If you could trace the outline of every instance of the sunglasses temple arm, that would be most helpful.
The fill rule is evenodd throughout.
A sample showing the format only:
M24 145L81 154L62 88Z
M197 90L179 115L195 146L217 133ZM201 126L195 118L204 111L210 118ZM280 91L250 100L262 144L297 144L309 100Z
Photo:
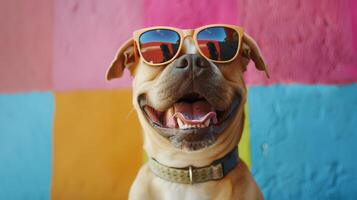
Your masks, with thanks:
M137 48L137 44L134 40L134 58L136 63L139 59L139 53Z

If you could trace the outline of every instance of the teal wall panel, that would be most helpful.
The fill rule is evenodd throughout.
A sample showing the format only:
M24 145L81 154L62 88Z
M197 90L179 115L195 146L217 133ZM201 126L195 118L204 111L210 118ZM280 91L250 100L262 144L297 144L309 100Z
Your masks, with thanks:
M330 86L314 85L279 85L250 87L249 92L249 106L251 146L252 171L266 198L275 200L284 199L355 199L357 195L357 161L355 153L357 152L357 84L350 85Z
M0 200L6 200L29 199L50 199L50 188L52 165L52 131L54 104L54 99L52 93L17 93L15 94L0 94Z

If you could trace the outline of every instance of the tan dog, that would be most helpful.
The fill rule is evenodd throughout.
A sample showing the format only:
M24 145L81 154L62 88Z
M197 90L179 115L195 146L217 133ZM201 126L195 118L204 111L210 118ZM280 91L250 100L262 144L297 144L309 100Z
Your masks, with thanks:
M247 92L243 78L243 74L249 61L253 60L257 69L263 70L268 74L263 58L255 41L245 33L241 37L240 50L235 59L227 63L219 63L210 61L204 58L198 50L193 38L192 30L184 30L185 37L177 56L171 61L162 66L153 66L143 61L142 54L137 53L139 48L133 38L129 39L118 51L117 55L107 73L107 80L120 77L124 69L128 68L134 77L133 86L133 104L137 112L144 134L144 148L150 161L142 166L130 190L129 199L139 200L160 199L180 200L189 199L216 199L220 200L231 199L264 199L244 162L236 157L236 147L240 140L243 129L244 119L244 105L246 101Z

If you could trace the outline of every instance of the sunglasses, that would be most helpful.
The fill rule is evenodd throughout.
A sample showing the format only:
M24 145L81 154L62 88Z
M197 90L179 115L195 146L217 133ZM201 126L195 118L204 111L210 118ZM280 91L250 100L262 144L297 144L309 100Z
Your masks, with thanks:
M171 27L154 27L142 29L134 32L134 40L136 45L135 49L143 59L144 62L152 66L164 65L173 61L178 56L183 44L184 39L187 37L192 37L196 47L201 55L208 60L219 63L226 63L235 59L239 53L241 46L244 33L244 28L232 25L216 24L214 25L209 25L197 28L198 29L188 29L184 30Z

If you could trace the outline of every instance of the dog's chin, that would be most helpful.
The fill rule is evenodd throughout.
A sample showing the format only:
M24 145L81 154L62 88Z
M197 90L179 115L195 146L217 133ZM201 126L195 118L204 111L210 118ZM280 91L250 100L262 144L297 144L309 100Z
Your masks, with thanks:
M219 110L215 108L215 106L210 104L204 97L197 93L189 93L182 97L168 108L164 111L159 111L146 103L145 95L140 95L138 98L138 102L142 112L151 126L161 135L168 139L174 147L191 151L204 149L214 144L219 136L233 120L241 103L241 96L237 93L233 98L233 100L228 108L224 110Z

